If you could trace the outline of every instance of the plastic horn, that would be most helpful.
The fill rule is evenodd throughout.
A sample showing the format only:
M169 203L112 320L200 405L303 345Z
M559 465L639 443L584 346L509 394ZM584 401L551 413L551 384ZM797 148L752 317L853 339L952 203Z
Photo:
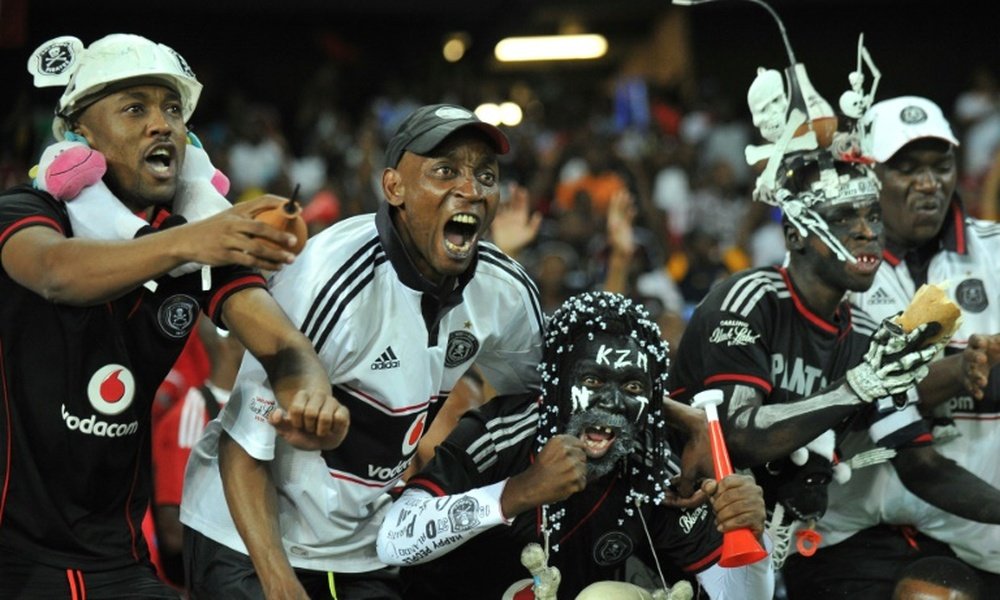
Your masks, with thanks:
M716 389L709 389L696 394L692 402L692 406L704 409L706 414L716 480L720 481L733 472L718 416L717 407L723 400L723 391ZM760 544L749 528L742 528L724 533L721 557L718 564L723 567L739 567L759 561L767 556L767 552Z

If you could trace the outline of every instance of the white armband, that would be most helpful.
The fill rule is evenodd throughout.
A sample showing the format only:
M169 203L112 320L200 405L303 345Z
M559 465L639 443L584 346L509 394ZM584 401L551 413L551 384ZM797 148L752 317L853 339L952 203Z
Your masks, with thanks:
M773 543L766 532L763 536L765 548L768 552L768 556L761 560L745 566L732 568L724 568L717 564L713 565L696 576L699 582L712 600L739 600L747 598L772 598L774 593L775 575L770 555L773 550Z
M512 522L502 514L500 499L507 480L458 494L435 497L424 491L412 488L408 489L393 503L380 528L377 541L377 549L380 560L391 565L417 564L431 560L452 550L481 532L499 525L508 525Z

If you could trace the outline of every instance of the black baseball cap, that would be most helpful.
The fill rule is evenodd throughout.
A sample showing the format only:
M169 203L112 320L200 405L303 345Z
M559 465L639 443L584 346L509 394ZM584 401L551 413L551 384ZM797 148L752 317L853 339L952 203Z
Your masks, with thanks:
M460 106L448 104L436 104L420 107L405 119L389 143L386 150L386 166L397 167L405 150L420 155L424 155L432 150L453 133L465 127L473 127L483 132L492 144L497 154L505 154L509 149L509 141L503 132L496 127L480 120L472 111Z

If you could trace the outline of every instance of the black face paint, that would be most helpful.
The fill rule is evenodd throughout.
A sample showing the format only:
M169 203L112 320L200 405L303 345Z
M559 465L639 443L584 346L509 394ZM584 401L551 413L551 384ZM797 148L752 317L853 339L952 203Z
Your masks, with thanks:
M588 477L592 479L617 471L628 487L621 520L635 517L637 507L646 503L659 503L664 501L670 478L679 473L668 441L666 424L661 407L669 366L669 350L658 327L644 307L619 294L604 292L587 292L568 298L547 321L542 360L538 368L542 384L535 452L539 452L553 436L566 433L589 438L592 449L588 458ZM550 530L557 530L566 510L546 505L541 510ZM558 552L558 544L551 551Z

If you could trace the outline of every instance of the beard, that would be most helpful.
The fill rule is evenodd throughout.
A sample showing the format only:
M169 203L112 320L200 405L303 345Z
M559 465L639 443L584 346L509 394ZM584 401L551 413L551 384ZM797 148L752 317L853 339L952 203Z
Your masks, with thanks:
M615 430L615 437L610 447L604 455L598 458L587 457L587 481L593 481L601 478L610 473L619 462L623 462L637 449L638 443L636 439L636 427L622 415L613 413L599 409L590 409L572 415L566 427L566 433L575 437L580 438L587 428L610 427Z

